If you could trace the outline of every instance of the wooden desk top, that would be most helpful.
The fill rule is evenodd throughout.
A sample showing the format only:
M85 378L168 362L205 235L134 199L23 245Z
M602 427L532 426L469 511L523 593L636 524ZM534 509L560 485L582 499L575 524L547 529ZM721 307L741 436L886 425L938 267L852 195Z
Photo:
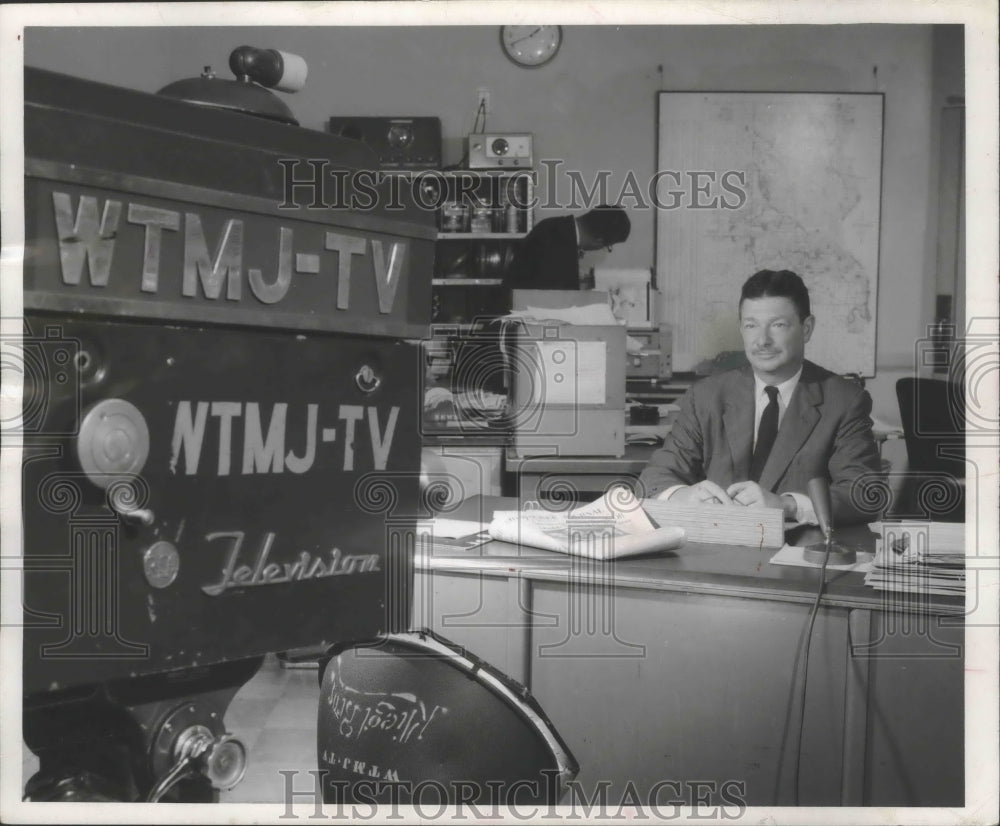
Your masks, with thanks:
M603 562L493 540L476 548L434 554L416 559L417 570L436 570L502 576L514 575L534 580L603 584L610 578L615 587L722 595L761 599L813 603L817 589L819 568L770 564L776 550L690 542L673 551ZM861 573L827 569L823 605L828 606L957 615L964 611L964 600L959 597L882 592L865 585ZM442 517L490 522L494 511L517 509L517 499L476 496ZM838 538L870 553L874 549L875 535L865 525L837 532ZM819 539L818 529L806 528L788 536L791 544L806 544Z

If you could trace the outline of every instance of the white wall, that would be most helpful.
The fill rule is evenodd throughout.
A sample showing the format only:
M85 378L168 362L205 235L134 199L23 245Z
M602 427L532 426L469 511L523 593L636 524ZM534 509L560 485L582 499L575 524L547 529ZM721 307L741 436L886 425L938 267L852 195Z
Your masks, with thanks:
M854 26L566 27L562 51L549 66L535 70L520 69L502 57L496 27L318 28L28 29L25 63L150 92L211 65L221 77L229 77L227 61L231 49L244 43L299 53L309 62L309 80L303 92L285 98L304 127L322 129L329 114L439 115L443 122L446 164L460 160L463 136L473 128L477 86L490 87L493 107L488 129L534 132L536 158L560 158L590 181L601 169L611 170L611 198L631 170L641 182L654 174L656 147L656 94L658 90L885 92L885 128L877 358L879 374L870 384L879 417L898 422L893 379L912 364L913 345L931 318L936 216L931 203L932 171L937 169L935 100L943 93L936 74L961 85L961 49L930 26L858 25ZM633 210L633 236L606 258L610 264L647 268L654 263L654 212Z

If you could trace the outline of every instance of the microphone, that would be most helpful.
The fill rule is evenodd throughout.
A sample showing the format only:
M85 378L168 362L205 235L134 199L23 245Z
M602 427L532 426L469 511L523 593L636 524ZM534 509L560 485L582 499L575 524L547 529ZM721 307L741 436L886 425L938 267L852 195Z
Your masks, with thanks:
M808 482L807 491L818 519L820 527L827 542L831 541L832 535L832 506L830 490L828 481L823 477L815 477Z
M822 565L825 560L838 564L853 564L857 557L856 551L833 540L832 504L829 483L825 477L815 477L808 482L807 489L825 541L805 546L804 551L804 560Z

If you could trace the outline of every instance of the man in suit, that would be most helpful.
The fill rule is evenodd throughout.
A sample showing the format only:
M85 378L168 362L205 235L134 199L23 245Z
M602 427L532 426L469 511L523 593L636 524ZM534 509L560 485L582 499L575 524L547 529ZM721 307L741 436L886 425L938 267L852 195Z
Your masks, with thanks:
M880 473L880 461L872 429L870 396L864 389L803 358L814 327L808 292L800 277L791 271L762 270L749 278L743 286L739 306L739 323L749 366L716 374L696 383L682 399L680 412L663 447L654 454L640 477L641 495L683 504L699 503L782 508L787 519L815 524L816 516L806 491L809 479L824 475L830 482L833 525L844 525L876 519L878 514L866 511L863 497L854 482L861 476Z
M606 247L610 250L612 245L626 241L630 233L630 221L623 208L615 206L600 206L581 216L568 215L541 220L521 242L510 265L504 275L504 286L510 289L580 289L581 283L579 260L585 252Z

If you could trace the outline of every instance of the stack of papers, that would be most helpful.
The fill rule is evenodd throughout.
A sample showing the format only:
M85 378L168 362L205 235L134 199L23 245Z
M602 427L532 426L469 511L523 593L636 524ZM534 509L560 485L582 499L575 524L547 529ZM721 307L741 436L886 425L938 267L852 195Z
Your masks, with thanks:
M616 319L608 304L591 304L583 306L557 307L551 307L533 306L529 303L524 309L515 309L506 317L528 322L558 321L569 324L587 326L617 326L621 323Z
M965 588L964 523L908 522L892 523L886 522L871 526L882 536L876 542L876 551L871 571L865 576L865 584L880 590L926 594L963 596Z

